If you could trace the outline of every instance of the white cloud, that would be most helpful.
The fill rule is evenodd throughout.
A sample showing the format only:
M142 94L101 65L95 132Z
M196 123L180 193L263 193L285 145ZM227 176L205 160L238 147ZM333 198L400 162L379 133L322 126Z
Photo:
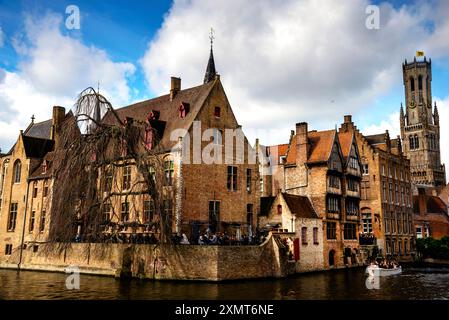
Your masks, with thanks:
M387 130L389 131L390 138L394 139L395 138L399 135L400 135L400 122L399 112L395 112L390 115L389 116L387 120L383 120L378 124L372 124L365 128L361 130L364 135L372 135L376 134L383 133Z
M36 121L47 120L51 115L51 108L55 105L63 105L68 109L72 107L78 94L88 86L96 87L99 80L101 87L101 92L116 106L128 103L132 98L132 92L127 83L128 77L134 73L135 68L132 63L113 62L106 52L93 46L86 46L79 40L63 34L59 28L64 24L60 15L49 14L43 18L36 20L28 16L25 23L25 32L23 36L13 38L13 45L19 56L20 60L17 72L10 72L0 69L0 133L0 145L4 150L10 147L16 138L20 129L24 129L29 124L31 115L35 113Z
M113 62L108 56L106 52L92 46L86 46L81 41L62 34L59 29L63 22L61 15L47 15L46 19L37 21L31 17L27 17L26 22L27 40L30 44L24 59L20 64L20 68L24 76L41 92L55 95L76 94L88 86L96 86L99 81L106 92L118 103L127 102L130 98L130 90L127 84L127 77L135 72L134 64L129 63Z
M432 99L435 101L438 107L440 122L440 137L441 159L442 163L446 163L446 178L449 183L449 126L447 125L447 121L449 118L449 96L443 99L436 97ZM378 124L372 124L364 128L361 128L361 132L366 135L369 135L382 133L389 129L390 138L396 138L400 133L399 116L399 112L395 112L390 115L387 120L383 120Z
M449 50L444 37L449 29L449 24L442 14L436 15L446 5L445 1L433 8L428 4L407 5L395 10L390 4L381 4L380 30L368 30L365 26L367 0L339 1L288 0L280 2L268 0L264 1L226 0L207 1L203 0L177 0L173 5L157 35L149 44L146 52L141 61L150 89L157 94L167 93L169 89L169 77L174 75L182 77L183 87L195 86L202 82L209 52L207 33L212 25L216 32L214 51L216 66L236 115L246 131L253 132L266 128L282 130L275 134L270 134L266 144L285 142L295 122L308 121L311 127L319 129L332 127L341 122L343 114L370 114L371 120L380 118L368 109L376 99L389 93L393 86L402 84L401 64L405 58L412 58L417 49L421 49L434 58L442 59L448 56ZM428 27L430 20L434 25L434 30ZM254 141L255 136L249 135L250 140Z

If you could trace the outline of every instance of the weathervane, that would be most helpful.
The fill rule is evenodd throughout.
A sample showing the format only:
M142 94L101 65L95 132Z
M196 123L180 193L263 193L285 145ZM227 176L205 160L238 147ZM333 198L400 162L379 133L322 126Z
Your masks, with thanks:
M214 36L215 32L213 28L211 26L209 37L211 44L211 48L213 45L213 41L215 38Z

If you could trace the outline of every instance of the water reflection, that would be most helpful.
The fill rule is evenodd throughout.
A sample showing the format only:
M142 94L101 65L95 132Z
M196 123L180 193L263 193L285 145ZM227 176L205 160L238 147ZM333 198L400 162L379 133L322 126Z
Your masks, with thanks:
M80 290L67 290L65 286L66 274L4 270L0 270L0 299L161 299L185 299L189 300L206 299L313 299L352 299L384 299L389 300L402 299L449 299L449 269L426 269L408 268L400 275L388 277L382 277L377 281L378 289L371 290L366 287L367 278L363 269L351 269L328 272L299 275L285 279L253 280L247 281L218 283L202 282L181 282L163 281L157 282L142 280L117 280L113 278L81 275Z

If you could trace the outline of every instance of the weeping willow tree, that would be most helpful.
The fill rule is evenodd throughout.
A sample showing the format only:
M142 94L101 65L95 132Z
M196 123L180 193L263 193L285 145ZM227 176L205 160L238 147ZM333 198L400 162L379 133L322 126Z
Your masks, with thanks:
M79 95L74 108L74 116L71 121L65 122L58 135L57 145L53 159L53 190L49 242L65 247L79 237L88 242L96 242L121 241L121 231L128 229L135 233L139 230L151 230L159 239L161 243L171 242L171 218L166 209L164 200L173 199L173 187L168 192L164 185L164 154L156 124L157 120L150 117L145 121L140 121L129 118L121 119L108 100L92 88L88 88ZM152 201L152 211L154 215L151 221L143 213L143 197ZM105 123L99 120L106 112L112 121ZM133 180L128 175L130 168L134 168ZM131 219L130 212L135 213Z

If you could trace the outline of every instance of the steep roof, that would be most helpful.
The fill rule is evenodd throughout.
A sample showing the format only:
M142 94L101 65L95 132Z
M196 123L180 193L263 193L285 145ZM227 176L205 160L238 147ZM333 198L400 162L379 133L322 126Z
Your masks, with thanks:
M309 153L307 163L316 163L329 161L328 160L331 154L333 143L335 139L336 130L327 130L325 131L312 131L308 132ZM297 146L296 145L296 136L295 134L291 140L291 144L288 152L287 159L287 164L294 164L296 161Z
M424 202L425 200L426 208L426 214L447 214L448 210L446 205L442 200L441 198L437 196L425 195L414 195L413 198L414 213L416 214L420 214L419 209L419 203L420 197Z
M260 197L260 215L263 216L268 216L271 209L273 203L276 197L272 196L267 196L265 197Z
M141 121L146 121L149 114L153 111L159 112L159 124L165 122L163 133L161 138L161 142L164 149L168 150L176 145L177 141L170 141L170 134L176 129L183 129L188 130L192 124L215 84L219 80L215 80L202 85L191 88L178 91L171 102L169 94L147 100L124 107L116 110L118 117L123 120L128 117ZM183 119L179 115L179 108L182 103L189 104L189 111ZM103 119L103 122L107 124L116 124L116 120L111 112L108 112Z
M317 219L319 218L314 209L308 197L305 196L293 195L285 193L281 193L286 203L289 208L291 213L298 217L304 218L308 218Z
M369 135L365 136L365 138L368 142L369 144L373 145L385 143L386 135L385 133L380 133L382 134Z
M52 140L33 137L23 135L22 137L26 156L28 158L41 158L45 156L45 154L52 150L54 146L54 141Z
M349 131L347 132L339 132L338 135L339 140L344 158L346 161L350 153L353 139L353 132Z
M26 136L44 139L50 139L51 135L52 121L52 119L50 119L45 121L37 123L33 123L24 131L24 135Z

